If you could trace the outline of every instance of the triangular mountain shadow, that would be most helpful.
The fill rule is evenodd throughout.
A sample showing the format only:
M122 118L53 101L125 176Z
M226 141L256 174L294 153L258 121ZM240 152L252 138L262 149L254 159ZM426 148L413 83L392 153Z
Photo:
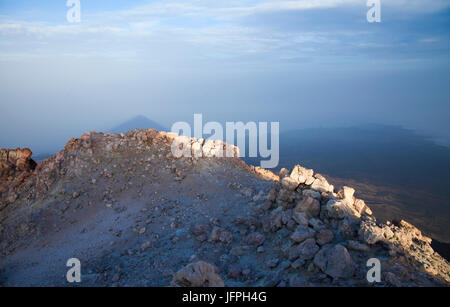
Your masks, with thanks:
M138 129L155 129L159 131L167 131L167 128L164 127L158 123L151 120L144 116L140 115L139 115L115 127L108 132L115 133L126 133L131 130Z

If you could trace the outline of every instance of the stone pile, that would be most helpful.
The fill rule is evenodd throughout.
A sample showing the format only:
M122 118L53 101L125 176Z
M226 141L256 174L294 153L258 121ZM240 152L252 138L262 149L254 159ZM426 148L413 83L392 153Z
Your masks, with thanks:
M371 210L364 201L355 197L355 189L344 186L338 192L321 174L315 174L313 170L298 165L292 170L282 169L272 188L264 200L260 201L260 193L254 197L254 201L262 203L256 208L256 215L252 217L236 217L235 225L250 225L250 233L241 239L240 244L230 246L230 257L258 257L251 253L255 248L257 254L266 254L270 257L264 264L269 270L261 286L303 286L333 283L342 286L355 286L370 285L365 276L368 270L367 261L374 258L382 262L382 285L392 286L435 285L430 276L445 284L450 282L450 267L447 261L432 250L431 239L425 236L415 227L403 220L397 223L387 222L383 224L378 223ZM223 231L231 238L231 233L205 225L198 225L193 232L199 242L206 242L209 233L210 238L219 238ZM227 276L237 279L244 275L242 266L230 265ZM175 275L174 284L180 274L185 275L192 263ZM210 240L208 241L230 244L231 241ZM280 250L275 250L273 246L280 246ZM221 271L222 276L227 275Z
M267 211L263 227L266 232L278 232L285 228L291 232L290 241L285 248L285 255L288 260L294 263L296 267L307 269L309 265L313 265L326 275L332 278L350 279L358 273L362 274L366 269L364 263L357 264L354 260L366 259L368 255L381 258L389 254L394 260L397 255L401 262L407 262L411 265L418 266L423 271L439 277L450 282L450 267L444 259L434 252L430 245L432 240L424 235L415 227L403 220L396 224L389 222L385 224L378 224L370 209L363 200L357 199L354 195L356 190L345 186L336 193L334 188L321 174L314 174L313 170L297 165L291 172L283 168L280 172L280 182L276 183L268 195L267 200L261 207L261 211ZM388 275L393 279L394 274Z

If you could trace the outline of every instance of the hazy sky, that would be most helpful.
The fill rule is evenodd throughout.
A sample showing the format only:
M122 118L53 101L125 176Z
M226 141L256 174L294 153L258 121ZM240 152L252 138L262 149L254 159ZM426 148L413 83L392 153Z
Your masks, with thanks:
M68 23L66 0L38 1L0 0L0 147L29 147L37 153L63 146L67 140L90 130L105 130L140 113L168 127L177 120L192 120L194 113L203 113L205 120L281 121L280 130L310 127L349 125L367 122L397 124L431 135L450 145L450 0L381 0L382 23L368 23L366 0L345 0L247 1L227 0L133 1L81 0L81 23Z

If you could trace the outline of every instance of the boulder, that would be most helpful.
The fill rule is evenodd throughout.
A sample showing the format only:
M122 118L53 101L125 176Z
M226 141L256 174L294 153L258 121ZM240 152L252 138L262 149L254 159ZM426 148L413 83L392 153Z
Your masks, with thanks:
M299 183L293 179L289 177L286 177L282 179L281 182L283 188L289 191L295 191L299 185Z
M316 178L311 185L311 189L315 190L322 193L323 192L333 192L334 188L334 186L330 185L324 177L316 174Z
M291 209L287 209L289 210L284 210L281 215L282 224L284 225L288 224L288 222L292 220L293 214L293 210Z
M306 197L305 197L299 202L295 208L294 212L306 212L310 218L314 217L318 217L320 213L320 204L318 200L314 198L308 196Z
M333 241L334 237L334 235L332 231L328 229L322 229L317 233L316 238L317 243L322 246L327 244Z
M313 238L315 234L315 232L313 229L309 228L304 228L298 227L296 231L292 234L290 238L293 242L298 243L302 242L307 239L309 238Z
M278 203L282 202L289 203L293 202L295 199L295 192L283 188L283 189L280 190L278 195L277 200Z
M201 261L188 265L176 273L174 275L171 284L172 286L193 287L224 287L224 283L218 273L218 269L214 265Z
M353 205L356 211L361 215L366 215L370 216L373 214L371 209L367 206L363 200L357 199L356 199Z
M308 260L313 259L315 254L319 251L319 247L316 243L316 241L312 238L310 238L301 243L298 247L300 258Z
M305 185L310 186L312 185L315 180L315 177L311 176L310 178L309 176L305 182Z
M353 261L349 253L345 247L339 244L334 246L327 245L322 247L320 251L315 255L314 260L314 264L324 273L334 278L348 278L352 277L355 270L355 266Z
M314 230L319 231L326 228L325 224L323 223L321 219L317 218L313 218L309 219L308 223Z
M327 204L326 206L326 210L329 217L335 219L343 219L346 217L355 218L353 219L358 219L361 217L359 213L355 210L351 204L344 200L335 199L331 199Z
M314 171L310 169L307 169L299 165L296 165L293 169L290 175L290 179L291 178L297 182L299 184L303 184L307 182L307 181L310 182L313 177L314 173Z
M367 244L371 245L375 244L380 241L384 241L385 239L384 233L383 229L375 224L376 223L364 221L363 223L362 221L360 228L358 232L360 237L360 240Z
M305 212L296 212L295 209L292 215L293 220L294 220L301 226L305 228L306 227L308 227L308 219L309 217L307 213Z
M338 194L338 197L343 198L341 199L348 201L352 206L354 202L354 195L355 191L353 188L345 186L343 186L339 191L337 194Z
M295 245L290 247L288 253L288 257L290 261L295 261L296 259L307 260L314 258L314 256L319 250L319 246L318 246L313 238L310 238L298 245Z
M307 189L303 190L302 194L305 196L314 198L318 200L321 200L322 196L321 197L321 193L318 192L311 189Z
M352 223L350 219L346 218L343 218L345 219L339 221L338 228L338 230L342 237L350 239L356 237L356 233L355 229L358 229L356 225L356 223ZM354 227L351 226L354 225Z

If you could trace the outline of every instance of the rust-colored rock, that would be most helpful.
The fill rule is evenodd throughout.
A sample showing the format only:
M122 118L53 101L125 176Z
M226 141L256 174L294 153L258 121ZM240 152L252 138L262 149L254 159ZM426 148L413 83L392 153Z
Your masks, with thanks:
M30 171L34 170L36 166L36 162L31 159L32 154L31 150L27 148L23 149L18 148L14 150L12 149L0 149L0 177L7 176L14 176L16 172Z

